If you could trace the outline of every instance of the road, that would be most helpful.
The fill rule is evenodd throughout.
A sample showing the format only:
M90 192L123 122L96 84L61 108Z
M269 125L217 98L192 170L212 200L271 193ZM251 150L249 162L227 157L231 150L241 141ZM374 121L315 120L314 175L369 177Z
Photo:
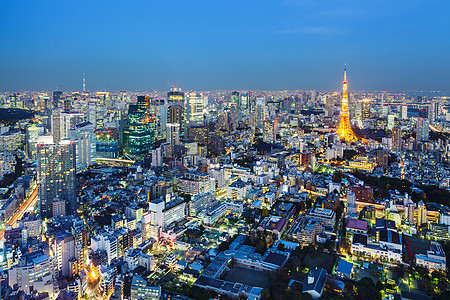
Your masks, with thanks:
M6 224L5 229L8 225L13 226L14 226L17 221L21 219L24 214L30 207L35 205L37 202L37 195L38 193L37 186L25 202L22 204L17 212ZM5 230L4 228L0 233L0 239L3 239Z

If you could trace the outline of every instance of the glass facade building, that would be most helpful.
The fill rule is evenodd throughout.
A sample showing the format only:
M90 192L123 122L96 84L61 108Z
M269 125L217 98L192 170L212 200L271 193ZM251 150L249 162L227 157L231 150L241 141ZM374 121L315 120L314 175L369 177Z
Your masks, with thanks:
M137 103L129 105L128 118L127 126L124 130L124 153L133 156L139 156L148 154L154 147L155 130L154 125L154 115L151 115L149 111L150 104L150 100L149 96L138 96Z

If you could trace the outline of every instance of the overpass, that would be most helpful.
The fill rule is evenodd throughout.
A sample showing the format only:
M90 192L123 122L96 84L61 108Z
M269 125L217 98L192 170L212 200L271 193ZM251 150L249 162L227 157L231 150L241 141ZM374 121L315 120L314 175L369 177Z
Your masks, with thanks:
M129 166L134 164L135 162L134 160L122 159L105 158L97 157L96 160L97 164L114 165L125 166Z

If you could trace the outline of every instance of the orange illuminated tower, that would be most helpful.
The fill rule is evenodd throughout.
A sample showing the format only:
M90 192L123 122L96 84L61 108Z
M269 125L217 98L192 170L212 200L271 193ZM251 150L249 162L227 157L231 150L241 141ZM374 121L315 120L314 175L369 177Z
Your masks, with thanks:
M357 138L352 129L350 125L348 107L347 81L346 78L346 67L345 65L344 76L343 89L342 104L339 125L336 132L340 136L341 140L349 141L353 141L357 139Z

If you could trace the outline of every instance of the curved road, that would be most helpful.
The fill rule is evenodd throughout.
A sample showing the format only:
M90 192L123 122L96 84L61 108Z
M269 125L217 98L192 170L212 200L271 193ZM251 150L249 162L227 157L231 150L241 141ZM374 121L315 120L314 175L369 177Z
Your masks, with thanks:
M21 205L19 209L13 217L6 223L5 228L9 225L14 226L17 221L21 219L24 214L30 207L35 205L37 202L37 195L38 193L37 186L25 202ZM3 239L5 229L1 230L0 233L0 239Z

